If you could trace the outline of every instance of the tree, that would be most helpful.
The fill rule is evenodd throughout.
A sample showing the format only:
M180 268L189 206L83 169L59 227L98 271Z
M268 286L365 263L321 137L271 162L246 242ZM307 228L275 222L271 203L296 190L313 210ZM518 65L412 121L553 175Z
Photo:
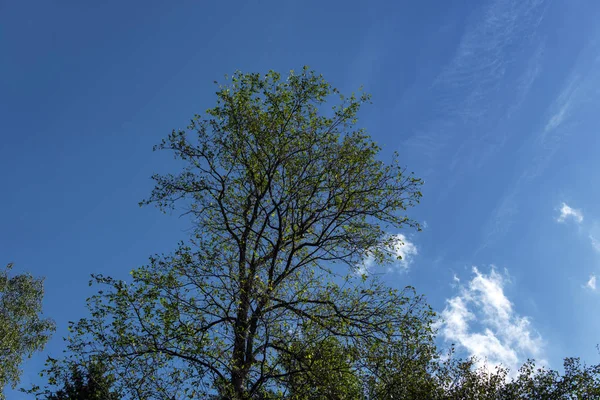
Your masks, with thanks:
M365 391L367 399L434 399L438 389L438 384L434 378L436 370L439 366L439 356L436 348L432 341L423 340L428 334L427 330L431 329L431 320L426 319L420 324L413 324L413 328L421 331L412 331L401 339L390 342L375 341L367 350L363 356L358 358L363 362L361 370L365 371Z
M464 399L495 400L545 399L552 400L585 399L600 399L600 365L589 366L582 364L578 358L564 358L564 373L542 367L536 367L534 360L527 360L513 376L509 369L503 366L489 367L484 366L476 368L477 361L474 357L464 360L455 358L450 355L445 361L435 364L429 376L429 381L434 385L434 390L424 398L436 400L460 400Z
M19 383L21 371L19 367L25 358L31 357L34 352L42 350L49 339L55 328L52 320L42 317L43 279L35 278L28 274L8 276L13 264L9 264L6 268L0 272L0 389L10 384L13 388ZM4 399L3 390L0 390L0 399Z
M551 399L600 399L600 365L587 366L581 363L579 358L568 357L563 360L564 373L560 375L559 371L543 368L536 368L534 363L531 359L520 368L518 376L505 385L502 389L502 398L507 400L536 398Z
M405 339L409 332L419 332L410 342L431 343L431 310L413 290L395 291L375 278L357 275L357 268L368 256L380 264L395 260L398 230L419 226L404 213L419 200L421 181L405 171L396 155L390 164L378 159L380 149L355 122L360 106L370 99L367 95L344 97L320 76L305 68L300 74L291 72L286 80L273 71L265 75L235 73L227 86L219 86L216 107L209 109L205 120L196 115L187 130L174 131L156 148L173 152L183 167L180 173L153 176L157 184L145 204L156 204L164 211L181 209L193 219L193 237L170 255L153 256L147 266L133 270L130 283L96 275L95 281L109 288L89 300L91 317L73 324L69 350L74 357L94 355L106 360L122 388L135 398L197 398L211 393L234 399L247 399L284 391L291 381L302 382L340 371L340 363L302 362L302 368L290 367L307 357L306 349L289 341L313 325L324 335L320 351L336 353L335 346L365 350L375 342L388 343ZM324 104L335 95L341 99L328 116Z
M106 367L103 362L98 360L89 362L85 365L70 365L70 371L55 371L57 372L52 383L55 385L62 384L62 388L55 392L47 390L43 393L36 393L38 399L43 398L50 400L119 400L121 397L111 389L116 378L107 373ZM60 381L55 380L60 376ZM66 376L63 372L69 372ZM35 390L29 392L34 394Z
M471 357L465 360L454 357L454 348L452 348L446 360L435 365L431 374L435 388L432 394L429 398L439 400L460 400L465 399L488 400L497 400L504 399L509 372L507 368L501 366L491 367L484 366L478 367L477 358ZM519 392L519 396L523 393ZM516 397L519 399L523 397Z

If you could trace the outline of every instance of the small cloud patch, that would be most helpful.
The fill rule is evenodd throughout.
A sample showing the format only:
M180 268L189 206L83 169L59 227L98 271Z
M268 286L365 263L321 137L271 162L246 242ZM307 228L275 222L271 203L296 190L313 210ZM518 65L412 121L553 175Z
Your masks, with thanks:
M595 291L597 286L596 285L596 277L595 275L591 275L589 280L588 281L585 286L586 287L590 289Z
M581 210L572 208L563 202L560 210L560 214L556 220L561 223L565 222L568 220L572 220L579 224L583 221L583 215Z
M414 256L418 255L418 250L415 244L411 242L402 234L398 234L394 236L394 241L392 247L394 253L398 260L395 264L399 266L404 269L407 269L412 262Z
M391 252L396 259L393 263L387 266L387 271L390 272L394 270L407 270L412 262L414 257L419 253L416 245L408 240L405 235L401 234L391 235L391 239L389 246L387 247L387 251ZM358 275L369 274L375 266L375 258L369 255L365 257L362 263L356 267L356 272Z

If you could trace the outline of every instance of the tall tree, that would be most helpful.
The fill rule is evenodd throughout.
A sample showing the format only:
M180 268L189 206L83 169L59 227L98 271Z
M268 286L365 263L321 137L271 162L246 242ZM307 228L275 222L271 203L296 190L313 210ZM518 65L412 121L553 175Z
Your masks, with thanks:
M0 390L10 384L13 388L19 383L21 371L19 367L25 358L31 357L35 352L43 349L55 328L53 321L42 317L43 279L35 278L28 274L9 275L13 264L8 264L5 269L0 271ZM0 391L0 399L4 399L3 389Z
M196 398L213 391L232 399L248 399L283 391L288 383L327 376L327 362L302 363L302 368L290 368L290 360L306 360L306 349L293 345L289 338L301 335L307 325L314 326L344 348L366 349L375 341L386 343L405 338L409 333L419 332L411 341L430 343L431 330L411 328L432 317L431 311L412 290L395 291L376 279L357 276L356 269L368 255L378 263L395 262L399 229L419 226L404 213L419 200L421 181L406 172L396 157L388 164L378 158L380 149L355 122L360 106L370 99L367 95L344 97L320 76L305 68L300 74L292 72L284 79L274 71L265 75L237 73L217 93L217 106L207 110L207 118L195 117L187 130L173 131L157 148L172 151L183 167L180 173L154 176L156 186L146 204L157 204L162 210L183 209L194 221L193 238L170 255L152 257L149 265L132 271L133 281L128 283L97 275L95 279L109 289L89 300L92 317L74 324L70 349L74 355L99 355L110 364L123 387L139 398ZM341 101L327 114L325 104L337 95ZM340 370L339 363L331 363L331 369Z

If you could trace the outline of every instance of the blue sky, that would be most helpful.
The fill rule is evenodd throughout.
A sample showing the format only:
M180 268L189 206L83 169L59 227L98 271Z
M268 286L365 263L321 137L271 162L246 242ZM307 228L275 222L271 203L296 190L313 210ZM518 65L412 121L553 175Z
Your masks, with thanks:
M171 250L185 236L189 221L136 205L151 190L150 174L170 167L171 156L150 151L171 129L185 127L192 116L214 105L214 81L235 70L265 72L271 68L283 72L309 65L346 93L364 85L375 103L363 110L360 122L384 149L384 158L397 149L408 168L425 179L424 199L411 215L427 224L422 233L404 232L406 261L387 273L395 286L414 285L449 322L440 327L440 339L457 343L464 354L475 354L513 366L532 356L558 369L564 356L580 356L588 362L598 362L600 287L600 225L600 141L597 134L600 124L600 3L593 1L498 0L441 2L359 1L254 1L242 2L61 2L27 1L0 2L0 134L0 175L4 190L0 199L0 263L14 262L16 270L46 277L45 312L57 321L58 330L47 351L58 356L68 321L85 316L85 298L93 292L87 285L91 272L125 278L130 270L145 263L149 254ZM25 363L23 384L35 379L46 353ZM9 399L22 397L9 391Z

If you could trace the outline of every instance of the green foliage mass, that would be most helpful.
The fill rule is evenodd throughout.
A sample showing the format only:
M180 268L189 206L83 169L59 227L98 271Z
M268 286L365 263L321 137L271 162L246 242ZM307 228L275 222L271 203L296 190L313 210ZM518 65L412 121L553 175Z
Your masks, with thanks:
M27 274L9 275L13 264L9 264L6 268L0 271L0 389L8 385L16 387L20 379L21 371L19 367L25 358L29 358L34 353L43 349L55 328L53 321L42 317L43 279L35 278ZM2 390L0 390L0 400L5 398Z
M62 383L62 388L54 392L48 390L43 393L38 393L37 398L51 400L118 400L122 398L115 391L111 391L115 378L107 372L106 367L102 361L96 360L83 365L70 364L70 371L64 370L57 370L53 377L55 386Z

